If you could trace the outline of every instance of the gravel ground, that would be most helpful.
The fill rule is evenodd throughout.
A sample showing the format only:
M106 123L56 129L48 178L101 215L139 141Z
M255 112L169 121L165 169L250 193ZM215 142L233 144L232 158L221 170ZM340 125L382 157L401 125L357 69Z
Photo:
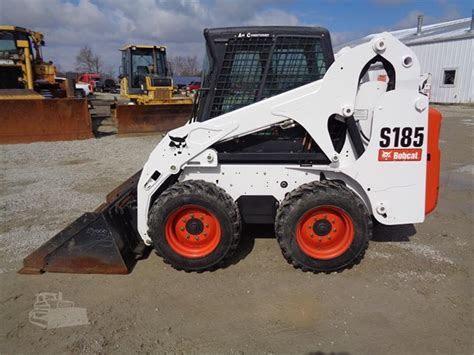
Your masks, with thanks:
M215 272L199 274L178 272L167 266L154 254L139 263L130 276L51 274L32 276L15 274L21 265L21 259L84 212L93 209L104 200L106 194L142 166L161 135L124 138L113 136L81 141L0 146L0 316L0 353L128 353L132 352L205 353L402 353L425 354L442 353L470 354L474 353L473 332L473 143L474 109L466 106L439 106L444 116L441 145L443 151L441 196L438 207L423 224L392 227L378 226L366 256L360 265L341 274L315 275L295 270L284 261L270 227L247 228L233 265ZM28 316L38 292L63 292L64 298L87 310L90 325L44 330L28 322Z
M104 193L116 187L133 173L141 169L151 151L161 138L161 134L153 136L144 136L137 138L118 138L114 136L78 141L8 145L0 146L0 163L3 168L0 174L0 217L2 221L1 229L0 252L5 253L0 265L2 271L13 270L16 261L33 250L67 225L74 216L80 216L84 211L92 209L104 200Z

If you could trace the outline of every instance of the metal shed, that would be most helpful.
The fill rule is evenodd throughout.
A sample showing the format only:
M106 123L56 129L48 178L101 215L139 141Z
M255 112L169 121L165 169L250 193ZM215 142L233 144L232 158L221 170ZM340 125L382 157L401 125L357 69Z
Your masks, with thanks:
M423 16L418 16L418 26L413 28L399 30L390 32L413 50L420 61L422 73L431 73L431 86L430 101L438 103L473 103L474 91L473 83L474 79L473 65L474 51L474 31L473 27L474 15L470 18L466 18L423 26ZM374 37L376 33L335 48L336 50L346 46L353 46L367 41Z

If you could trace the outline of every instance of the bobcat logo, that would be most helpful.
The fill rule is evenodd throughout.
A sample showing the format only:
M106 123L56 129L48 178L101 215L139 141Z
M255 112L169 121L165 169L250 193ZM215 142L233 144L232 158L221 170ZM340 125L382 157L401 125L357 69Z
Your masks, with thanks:
M390 151L382 151L382 159L385 160L389 160L391 157L392 152Z
M417 161L421 161L422 157L422 149L380 149L378 153L378 161L387 162L398 162Z

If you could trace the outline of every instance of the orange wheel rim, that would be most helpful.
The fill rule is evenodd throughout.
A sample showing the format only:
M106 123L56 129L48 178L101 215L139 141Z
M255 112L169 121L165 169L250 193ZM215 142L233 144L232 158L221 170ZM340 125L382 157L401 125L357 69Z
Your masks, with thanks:
M354 238L354 227L352 219L344 210L333 206L322 206L312 209L303 215L297 224L296 231L296 240L301 250L306 254L312 258L326 260L335 258L341 255L348 250L352 243Z
M204 257L212 253L217 247L221 239L221 229L220 224L215 215L208 210L200 206L192 205L185 205L174 210L168 217L165 222L165 236L168 243L174 252L186 258L199 258Z

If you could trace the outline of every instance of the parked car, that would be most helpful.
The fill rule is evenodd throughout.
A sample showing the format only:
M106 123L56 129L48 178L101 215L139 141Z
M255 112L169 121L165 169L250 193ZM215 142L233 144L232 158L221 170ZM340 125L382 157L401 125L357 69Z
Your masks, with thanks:
M201 87L201 82L197 81L192 81L187 85L186 90L189 92L193 92L199 90Z
M95 83L101 80L101 74L97 73L84 73L79 76L77 80L79 82L86 83L91 85L91 88L92 94L95 89Z
M92 90L91 84L86 83L82 82L77 82L76 81L75 86L76 91L83 90L86 97L90 95L92 95L93 91Z
M116 92L117 88L117 86L116 82L112 79L104 79L106 80L96 82L95 84L96 86L95 87L98 92Z

